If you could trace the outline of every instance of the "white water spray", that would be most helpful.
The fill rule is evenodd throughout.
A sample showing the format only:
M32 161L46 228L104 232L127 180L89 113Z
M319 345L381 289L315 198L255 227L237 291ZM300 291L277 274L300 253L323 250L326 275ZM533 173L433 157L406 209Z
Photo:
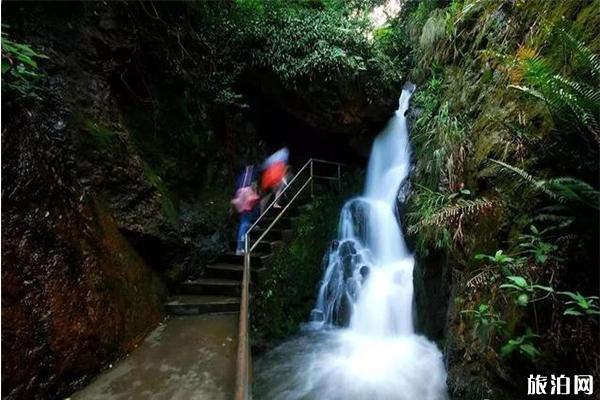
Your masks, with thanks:
M412 311L413 293L413 257L407 250L396 214L396 207L399 191L402 195L403 183L408 177L410 165L410 151L405 113L414 87L408 86L402 91L399 108L374 143L370 158L364 196L347 201L340 215L338 239L334 242L327 257L327 266L319 289L317 301L308 327L313 332L285 343L270 353L257 363L257 395L262 399L350 399L441 400L446 398L445 371L440 353L436 346L414 332ZM348 327L342 329L334 328L339 325Z

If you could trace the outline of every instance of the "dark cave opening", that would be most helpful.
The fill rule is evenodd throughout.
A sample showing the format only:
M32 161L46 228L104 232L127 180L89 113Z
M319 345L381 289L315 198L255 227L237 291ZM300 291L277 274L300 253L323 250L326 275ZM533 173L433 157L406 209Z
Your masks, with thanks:
M372 139L367 137L358 137L336 133L313 127L284 109L273 100L261 95L252 95L248 97L250 105L250 117L256 128L260 137L264 140L267 151L271 153L282 147L287 146L290 151L290 164L298 168L302 166L308 159L314 158L339 162L359 167L365 167Z

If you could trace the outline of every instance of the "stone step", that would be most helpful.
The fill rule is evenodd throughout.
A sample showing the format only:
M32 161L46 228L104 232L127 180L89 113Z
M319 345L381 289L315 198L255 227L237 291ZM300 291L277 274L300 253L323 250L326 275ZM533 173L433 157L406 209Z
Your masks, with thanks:
M229 252L224 254L223 254L217 258L217 263L223 263L230 264L243 265L244 260L244 256L235 254L235 252ZM261 253L253 252L251 256L251 265L254 267L264 267L269 260L270 254Z
M260 242L254 250L253 253L259 253L268 255L272 254L283 245L283 242L279 240L269 240L265 238ZM234 248L236 244L233 241L231 244L231 248ZM254 243L251 240L251 247Z
M236 280L217 278L203 278L192 281L183 282L179 287L179 293L186 295L208 295L231 296L239 296L241 292L241 280Z
M197 295L176 295L171 297L170 297L165 305L165 311L171 315L194 315L210 313L214 313L235 312L239 311L240 305L240 297L219 296Z
M298 195L291 206L287 211L291 211L299 206L312 202L312 197L310 193L310 189L308 188ZM285 194L280 202L282 208L286 206L291 199L295 196L296 192L295 190L286 195ZM276 212L282 209L273 207L270 209ZM269 200L271 201L275 198L273 197Z
M213 265L208 265L206 269L207 273L210 277L225 279L236 279L241 281L243 277L243 265L225 264L215 264ZM255 279L267 269L263 268L259 268L252 266L251 271L252 275L252 279Z
M275 224L272 228L280 228L289 229L293 226L297 219L297 217L286 216L282 216ZM270 226L273 221L274 221L275 217L265 217L260 220L257 227L260 228L266 228Z
M283 246L283 241L278 240L276 241L270 241L265 238L260 242L259 242L254 251L258 253L273 254L280 248Z
M267 234L263 240L272 241L279 241L286 240L290 239L293 233L291 229L272 228ZM262 228L257 228L250 231L250 236L251 240L255 240L259 238L266 230Z

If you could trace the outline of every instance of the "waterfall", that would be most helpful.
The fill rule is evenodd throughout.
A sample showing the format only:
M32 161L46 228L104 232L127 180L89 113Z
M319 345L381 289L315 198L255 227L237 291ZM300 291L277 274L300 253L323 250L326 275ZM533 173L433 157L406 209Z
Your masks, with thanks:
M351 314L350 326L352 330L372 335L408 334L413 332L412 315L412 299L413 295L412 280L413 258L406 248L396 213L397 194L404 180L408 177L410 165L410 149L405 115L414 86L409 86L402 91L398 109L374 143L369 162L364 196L349 200L344 206L340 215L338 237L328 255L328 262L318 295L316 306L311 315L313 329L334 325L345 325Z
M415 334L413 320L413 256L406 247L396 210L399 198L405 198L403 182L408 178L411 158L406 119L405 115L414 86L408 84L402 91L398 109L374 143L370 157L364 195L348 200L341 210L337 238L332 244L325 258L326 266L319 288L316 302L304 335L282 344L258 363L257 383L260 399L314 399L441 400L446 399L445 371L440 352L434 344Z

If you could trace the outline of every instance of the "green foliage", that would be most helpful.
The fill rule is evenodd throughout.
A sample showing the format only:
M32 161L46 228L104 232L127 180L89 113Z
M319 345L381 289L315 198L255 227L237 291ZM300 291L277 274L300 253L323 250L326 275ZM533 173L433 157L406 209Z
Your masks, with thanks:
M87 141L87 143L92 144L94 147L106 150L111 150L116 143L116 139L118 135L116 132L102 125L102 124L86 118L81 122L82 126L84 132L88 134L91 141Z
M433 73L431 78L421 87L415 92L411 99L412 106L420 108L420 114L415 122L414 130L419 131L424 130L431 119L432 119L440 104L440 98L442 95L442 85L443 81L442 77L435 73Z
M511 275L515 269L516 266L521 263L522 260L518 260L505 254L504 254L503 250L497 250L493 256L488 255L479 253L474 256L474 260L486 261L492 264L500 267L505 276Z
M301 214L295 225L295 232L294 239L276 254L267 276L261 280L255 293L255 302L253 306L253 325L254 331L253 340L266 342L288 336L296 331L300 322L304 321L310 312L314 299L314 289L321 273L321 260L335 225L334 220L336 210L328 200L323 198L314 202L314 206L306 212Z
M422 30L424 25L428 19L430 14L437 6L438 0L424 0L416 2L416 1L407 2L406 6L409 8L409 14L406 23L409 25L408 28L411 37L415 38L421 35Z
M451 267L464 273L484 262L482 268L457 291L473 321L481 303L499 312L498 318L507 320L507 333L534 325L536 333L552 329L553 335L540 337L533 346L533 331L507 341L500 352L507 356L518 353L530 360L544 356L543 361L554 365L557 359L594 369L595 353L589 351L590 345L598 345L598 338L586 336L596 319L580 318L576 321L585 340L573 341L572 320L558 316L564 311L553 288L578 288L581 292L592 293L597 290L599 196L598 189L598 122L600 118L600 98L598 44L600 17L597 0L583 3L575 1L555 2L455 0L442 2L408 3L406 27L413 45L411 77L417 82L417 89L411 100L415 117L411 129L416 165L412 178L415 188L409 202L409 231L416 241L418 255L423 256L439 242ZM477 198L493 199L493 213L475 212L458 224L456 220L437 218L449 215L438 211L453 206L457 199L472 200ZM518 367L510 356L497 368L488 354L480 354L481 347L471 346L466 338L464 359L476 360L493 374L501 374ZM572 296L569 315L585 314ZM460 226L463 240L454 240L454 231ZM503 272L504 278L497 282L498 270ZM565 355L564 347L577 356ZM468 186L469 194L460 193Z
M573 207L585 206L598 210L600 207L600 193L587 183L577 179L569 177L563 177L548 179L539 179L533 176L524 170L497 160L489 160L499 167L501 173L504 173L513 178L517 178L520 187L527 191L541 192L557 202L569 205Z
M577 292L575 293L566 291L559 292L557 293L572 299L564 303L569 307L564 311L564 315L580 316L589 315L600 315L600 306L596 303L600 297L596 296L584 296Z
M432 54L438 51L437 45L444 41L450 34L449 15L445 10L437 9L432 12L423 26L421 35L419 39L419 47L425 52Z
M557 246L553 244L542 240L542 235L550 229L550 228L540 232L534 225L530 225L531 234L521 234L519 237L520 241L519 245L523 250L525 254L532 254L536 262L541 265L545 264L548 259L552 257L553 253L557 250Z
M417 128L412 135L412 139L418 161L420 173L424 176L424 180L431 187L440 187L453 192L459 190L463 180L464 165L469 145L464 124L454 115L449 111L449 102L443 102L424 128L418 129L420 124L425 123L420 119L417 123Z
M474 322L473 331L485 340L490 340L493 333L502 329L506 322L502 320L499 313L493 311L489 305L485 304L479 304L477 308L473 310L465 310L461 311L461 314L469 315Z
M453 243L461 240L465 236L462 228L464 219L487 211L492 208L492 203L485 198L465 199L460 192L449 195L445 195L422 186L418 185L411 195L407 217L408 226L407 230L409 234L416 236L417 242L417 250L422 254L426 254L427 248L431 246L437 249L448 249L452 247Z
M554 292L552 287L529 283L526 278L519 276L509 276L506 278L510 283L501 284L499 288L506 289L510 289L516 299L516 303L520 306L527 306L532 301L536 301L548 296L545 296L531 299L539 290L548 294Z
M517 54L517 59L512 67L512 78L515 83L510 86L543 101L548 107L554 118L558 120L582 125L588 133L592 135L597 145L600 141L600 58L589 49L584 42L579 40L562 27L558 27L552 33L562 42L567 58L571 53L577 62L583 65L582 72L573 79L555 71L547 60L533 49L522 47ZM519 85L521 83L527 86Z
M3 89L17 93L21 95L37 97L35 93L37 82L42 75L39 72L37 60L47 58L47 57L37 52L28 45L23 43L18 43L9 39L8 35L6 32L7 25L2 24L2 35L1 44L2 50L1 69Z
M477 260L485 260L495 264L501 265L508 264L515 262L513 258L508 256L503 253L503 250L498 250L493 256L482 254L477 254L473 257Z
M239 14L235 18L238 38L240 47L245 47L250 65L260 68L265 68L275 73L283 83L294 89L311 82L335 83L341 80L351 81L359 79L367 83L367 95L373 99L383 91L399 85L402 69L393 62L399 55L394 53L403 49L394 39L398 38L394 30L385 28L375 34L375 46L370 38L373 30L365 13L354 13L342 3L322 4L316 8L299 1L286 2L280 1L269 2L269 8L254 1L237 1Z
M509 339L501 348L501 352L502 356L507 357L511 356L516 350L520 354L532 360L537 358L540 354L540 352L534 344L533 339L540 336L533 333L529 327L525 334L520 336L516 338Z

